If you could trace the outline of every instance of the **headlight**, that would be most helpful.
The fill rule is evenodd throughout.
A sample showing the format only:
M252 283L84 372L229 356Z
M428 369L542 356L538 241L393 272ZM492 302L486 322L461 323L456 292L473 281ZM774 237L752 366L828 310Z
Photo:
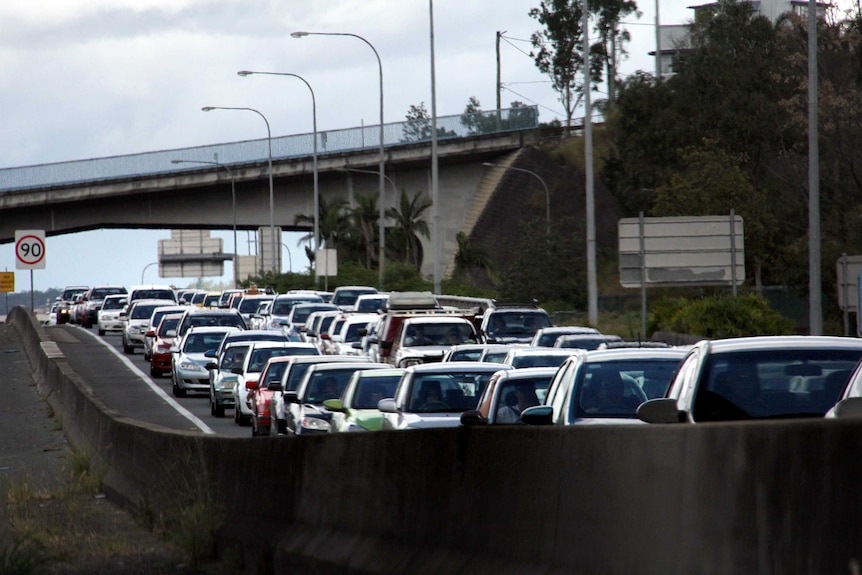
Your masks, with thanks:
M217 389L232 389L237 380L237 375L231 376L226 376L215 382L214 387Z
M303 419L301 423L302 428L311 431L330 432L331 428L331 424L329 422L319 418L306 416Z

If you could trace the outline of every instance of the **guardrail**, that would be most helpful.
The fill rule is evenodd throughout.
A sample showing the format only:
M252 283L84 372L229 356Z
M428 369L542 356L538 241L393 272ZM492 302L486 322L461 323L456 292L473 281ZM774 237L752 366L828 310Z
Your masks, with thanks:
M268 161L268 138L100 158L0 169L0 192L56 185L66 185L195 170L201 166L172 165L170 160L177 159L212 162L216 153L221 165L232 166ZM437 137L440 141L473 136L526 130L538 127L538 107L529 106L486 112L438 117ZM380 148L379 124L346 129L317 132L318 154L340 153ZM384 124L384 146L388 147L431 141L431 123L428 119ZM273 160L279 160L311 156L314 148L314 134L300 134L272 138Z

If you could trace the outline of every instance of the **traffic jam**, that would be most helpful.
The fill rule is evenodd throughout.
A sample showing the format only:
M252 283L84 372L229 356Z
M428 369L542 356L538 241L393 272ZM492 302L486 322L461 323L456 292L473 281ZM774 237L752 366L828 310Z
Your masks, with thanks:
M862 412L862 339L824 336L765 336L701 341L678 347L656 341L627 341L584 325L554 325L548 313L533 302L506 302L453 296L437 297L429 292L379 292L371 286L341 286L331 292L296 290L281 294L255 287L211 292L158 285L133 286L67 286L54 304L47 324L71 324L96 331L157 382L169 381L170 394L207 407L213 421L233 421L233 435L281 437L386 430L495 425L632 425L854 416Z

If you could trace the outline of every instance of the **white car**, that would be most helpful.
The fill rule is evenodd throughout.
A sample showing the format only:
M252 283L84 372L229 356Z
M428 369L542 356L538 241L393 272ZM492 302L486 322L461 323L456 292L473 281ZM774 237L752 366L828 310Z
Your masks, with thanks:
M475 343L477 339L477 334L471 321L462 317L442 315L424 315L404 319L397 332L390 351L389 362L398 367L406 367L423 363L440 362L446 352L451 346L470 342Z
M251 408L247 401L248 395L248 383L257 383L261 374L269 358L288 355L304 355L315 352L308 343L291 342L255 341L250 343L248 351L245 356L242 367L234 383L233 392L233 402L235 407L234 420L238 425L250 425L252 414Z
M371 322L376 322L378 318L378 314L348 314L341 325L339 331L335 333L330 332L330 342L329 353L336 355L358 356L363 355L361 344L363 330L366 330Z
M136 347L143 348L146 344L146 333L149 328L149 322L153 311L156 307L177 305L175 301L162 299L140 299L130 302L127 309L120 313L120 318L123 323L122 340L124 354L133 354Z
M102 307L97 313L97 324L98 334L102 336L109 332L121 332L123 328L123 323L120 318L120 313L126 305L128 294L107 295L102 303Z
M373 431L380 429L382 416L378 408L379 401L388 397L393 397L398 384L405 371L396 367L387 369L373 369L356 371L351 378L346 388L339 399L324 400L324 406L332 413L330 433Z
M381 429L399 430L425 428L456 427L461 425L461 413L476 408L488 382L495 373L501 370L512 370L511 366L486 362L439 362L408 367L400 381L394 397L381 400L377 406L382 414Z
M206 356L207 352L214 352L220 345L226 334L230 331L238 331L237 327L217 326L204 326L190 328L177 344L171 347L172 360L171 371L173 395L177 397L185 397L188 391L209 392L209 373L206 366L211 360Z

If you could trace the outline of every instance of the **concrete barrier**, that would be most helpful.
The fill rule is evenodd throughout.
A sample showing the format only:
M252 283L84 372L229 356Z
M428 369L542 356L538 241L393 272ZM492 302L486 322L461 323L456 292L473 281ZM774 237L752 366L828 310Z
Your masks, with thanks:
M105 408L59 358L49 358L42 352L40 326L16 307L9 319L20 331L46 397L62 418L73 445L91 448L111 467L105 481L114 494L128 501L145 500L156 508L177 503L170 491L214 497L227 513L221 539L245 549L246 572L342 574L429 574L618 573L622 574L853 573L862 552L862 501L858 495L862 466L862 422L826 420L729 424L560 428L509 427L387 432L303 438L225 438L171 432L119 417Z

